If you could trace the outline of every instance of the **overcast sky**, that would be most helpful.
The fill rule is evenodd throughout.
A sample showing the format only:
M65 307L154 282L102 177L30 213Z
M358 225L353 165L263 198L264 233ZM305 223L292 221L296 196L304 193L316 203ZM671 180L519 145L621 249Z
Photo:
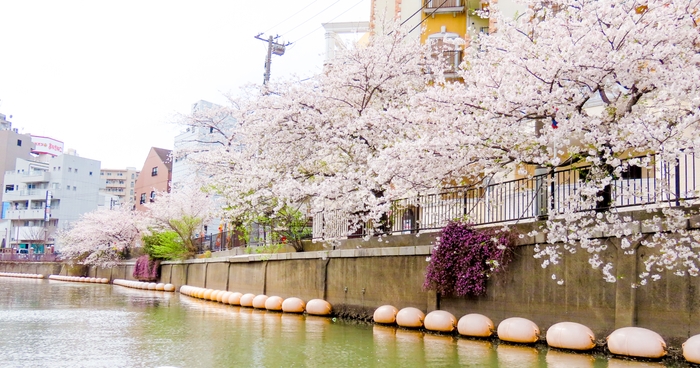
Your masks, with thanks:
M258 33L281 35L281 42L294 42L283 56L273 56L272 78L299 75L311 75L320 71L325 45L321 23L347 21L368 21L371 0L286 0L250 1L231 0L153 1L0 0L0 109L20 132L50 137L64 142L65 149L74 148L80 156L100 160L103 168L141 167L151 146L172 149L174 136L182 129L173 123L177 113L188 113L193 103L201 99L225 104L224 93L233 92L246 83L262 84L267 44L254 38Z

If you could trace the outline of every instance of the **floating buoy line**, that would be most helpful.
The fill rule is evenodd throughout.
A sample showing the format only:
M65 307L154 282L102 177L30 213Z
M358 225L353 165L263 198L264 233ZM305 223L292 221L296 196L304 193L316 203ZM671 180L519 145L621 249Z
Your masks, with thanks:
M418 308L407 307L400 310L392 305L382 305L375 310L373 317L375 323L385 325L394 325L409 329L423 329L438 333L452 333L456 330L459 335L467 337L490 338L495 336L502 341L521 344L535 344L543 337L540 328L532 321L519 317L506 318L496 327L492 320L486 316L475 313L468 314L458 319L449 312L441 310L432 311L426 314ZM321 299L313 299L306 302L296 297L284 298L277 296L257 295L250 293L233 292L182 285L179 292L185 296L236 306L288 313L303 313L319 316L332 316L333 309L330 303ZM617 329L606 337L607 348L612 354L626 357L650 359L661 359L668 354L667 346L664 340L657 332L641 327L625 327ZM551 326L546 332L544 339L549 347L579 351L588 351L596 348L596 338L591 329L582 324L574 322L560 322ZM145 290L174 292L177 288L172 284L116 279L111 283L121 286ZM700 365L700 334L691 337L682 344L682 354L686 361ZM48 275L49 280L108 284L110 279L72 276ZM10 277L43 279L45 275L1 272L0 277Z

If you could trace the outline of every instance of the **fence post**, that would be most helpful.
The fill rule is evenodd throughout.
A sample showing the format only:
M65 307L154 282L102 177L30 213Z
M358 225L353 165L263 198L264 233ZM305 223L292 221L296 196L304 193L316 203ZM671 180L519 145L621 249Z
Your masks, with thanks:
M547 195L547 188L545 185L545 176L548 172L547 168L541 167L537 167L535 170L535 210L534 214L537 219L541 219L547 216L548 212Z
M680 189L680 160L678 157L675 161L675 191L676 199L675 204L676 206L680 206L680 194L681 196Z

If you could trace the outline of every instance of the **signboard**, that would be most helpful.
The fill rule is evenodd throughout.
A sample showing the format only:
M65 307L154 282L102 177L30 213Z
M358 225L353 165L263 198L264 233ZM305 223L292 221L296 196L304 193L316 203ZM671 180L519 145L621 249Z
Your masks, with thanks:
M46 191L45 208L44 217L44 221L49 221L51 217L51 199L53 198L52 193L51 191Z
M2 211L1 218L4 219L5 219L7 215L7 211L10 210L11 203L9 202L2 202Z
M31 138L33 145L32 153L39 154L49 154L53 156L57 156L63 154L64 144L63 142L48 137L36 136L32 135Z

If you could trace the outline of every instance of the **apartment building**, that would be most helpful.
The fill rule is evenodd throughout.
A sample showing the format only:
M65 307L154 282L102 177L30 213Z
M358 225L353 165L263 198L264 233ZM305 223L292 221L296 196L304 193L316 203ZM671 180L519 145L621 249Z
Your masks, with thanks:
M171 188L172 172L171 150L160 148L152 147L137 178L135 185L134 192L137 197L134 204L135 209L141 211L146 210L145 204L154 200L156 196L157 192L170 192Z
M100 178L100 162L70 154L63 154L55 156L48 154L41 154L31 159L16 158L15 169L4 174L4 199L3 208L4 218L11 222L5 232L6 244L21 252L34 253L42 253L60 249L60 244L56 244L56 230L67 229L83 214L97 209L100 197L99 192L102 182Z
M508 16L514 17L525 10L525 6L513 0L404 0L400 1L390 0L374 0L370 17L370 26L375 27L378 23L394 20L398 20L410 30L409 37L419 38L422 43L428 43L434 47L436 53L441 53L443 57L448 63L446 77L456 77L456 70L463 59L463 48L444 41L459 38L468 41L480 33L488 33L496 31L497 27L494 20L490 18L488 10L490 5L497 4L500 12Z
M14 171L17 158L31 159L32 142L30 134L20 134L16 128L12 129L12 123L8 121L6 115L0 113L0 172L4 173L7 171ZM5 191L0 191L0 202L4 200L3 195Z
M100 172L100 177L104 182L104 187L100 192L111 199L105 205L111 208L115 206L124 205L129 206L131 209L137 201L135 189L135 185L140 171L133 167L128 167L125 169L102 169Z

